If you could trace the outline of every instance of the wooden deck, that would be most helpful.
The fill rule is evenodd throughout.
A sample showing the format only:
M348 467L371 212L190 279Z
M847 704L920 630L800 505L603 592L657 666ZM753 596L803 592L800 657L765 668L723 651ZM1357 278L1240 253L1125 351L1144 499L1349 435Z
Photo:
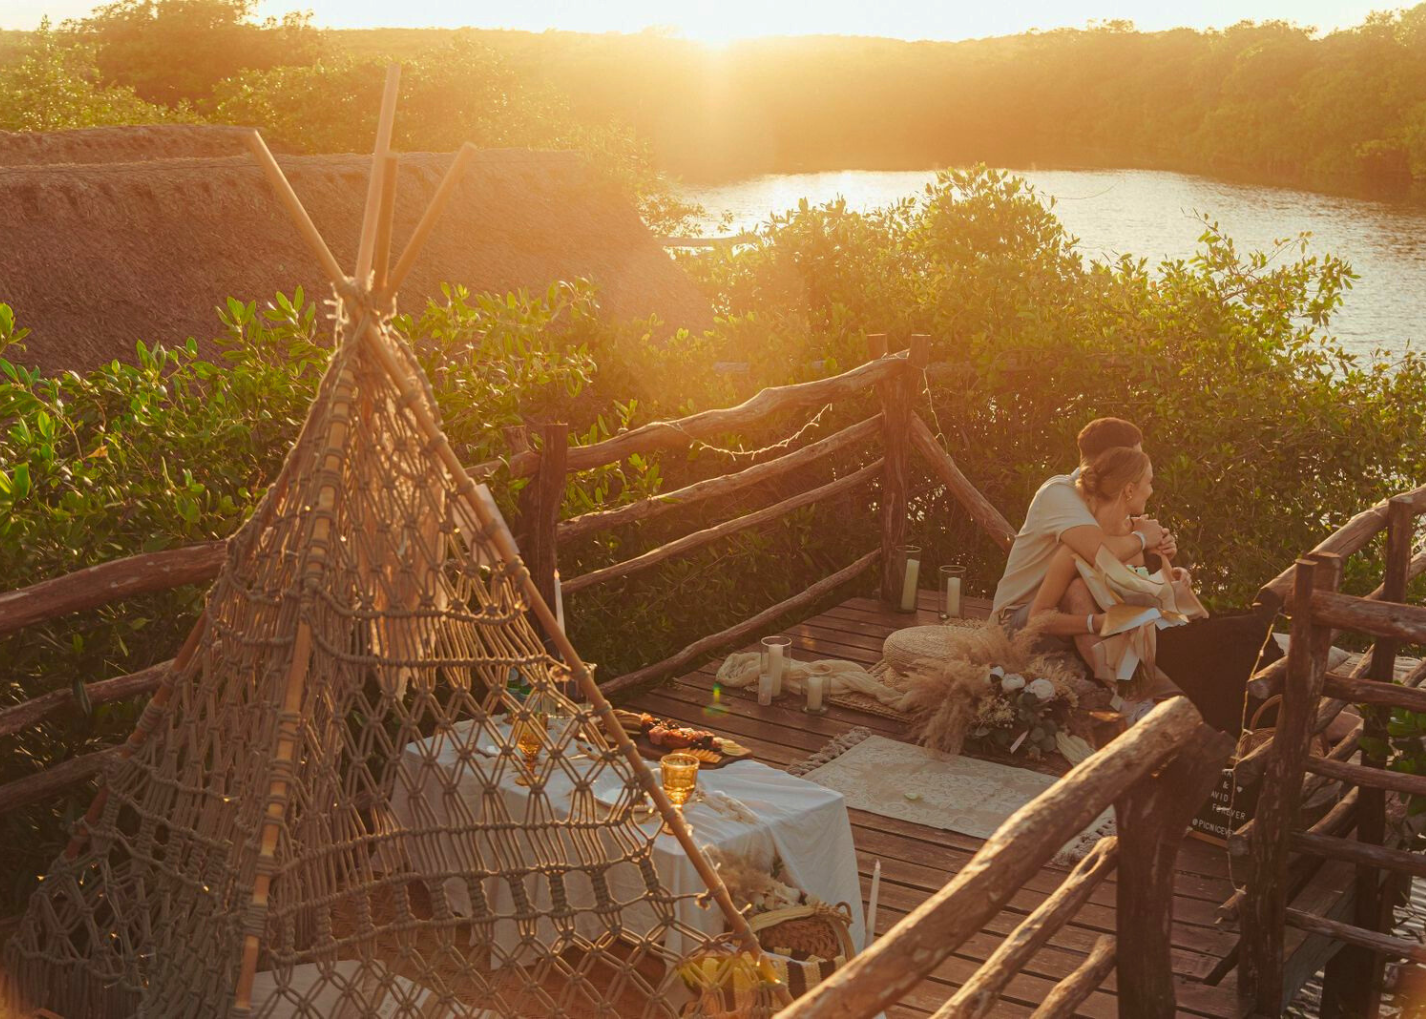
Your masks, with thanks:
M627 706L719 730L751 747L760 761L782 768L813 753L842 732L859 725L891 738L907 738L895 720L833 706L824 717L807 716L792 697L780 705L759 708L753 696L732 690L722 696L728 712L711 723L706 717L717 661L672 683L630 698ZM1216 907L1232 894L1226 851L1189 838L1178 855L1173 937L1179 1016L1239 1017L1233 957L1238 939L1235 924L1217 922ZM850 812L865 896L876 859L883 863L878 928L883 933L963 867L983 843L976 838L854 810ZM869 598L852 598L785 631L800 659L838 658L869 665L879 659L883 641L894 629L936 622L933 592L924 592L916 617L891 613ZM1010 984L993 1016L1028 1017L1053 986L1083 961L1097 937L1115 927L1115 889L1112 877L1093 892L1090 900ZM910 1019L934 1012L1020 922L1062 882L1066 871L1047 866L986 926L887 1016L891 1019ZM1113 976L1076 1011L1076 1016L1110 1019L1119 1015ZM968 598L967 615L988 616L989 602Z

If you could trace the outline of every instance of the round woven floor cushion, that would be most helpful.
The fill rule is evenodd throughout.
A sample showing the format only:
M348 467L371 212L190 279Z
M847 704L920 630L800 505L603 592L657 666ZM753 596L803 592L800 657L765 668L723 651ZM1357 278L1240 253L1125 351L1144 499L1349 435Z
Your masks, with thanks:
M949 654L955 637L953 628L945 625L931 625L911 627L895 631L886 638L883 647L883 663L889 668L897 672L905 672L918 660L930 658L944 658Z

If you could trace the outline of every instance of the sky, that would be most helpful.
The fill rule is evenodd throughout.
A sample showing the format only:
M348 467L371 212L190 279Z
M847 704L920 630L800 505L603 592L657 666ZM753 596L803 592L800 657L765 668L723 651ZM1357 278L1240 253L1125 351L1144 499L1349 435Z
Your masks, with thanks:
M1393 6L1378 0L1208 0L1170 4L1130 0L1028 0L992 3L957 0L795 0L514 0L463 2L442 0L262 0L263 15L278 15L291 10L312 10L317 25L340 28L458 26L531 30L560 29L585 32L635 32L652 27L716 45L755 36L814 34L868 35L907 39L954 40L1013 34L1036 28L1082 27L1092 20L1128 19L1145 32L1183 26L1200 29L1225 27L1239 21L1283 19L1327 31L1360 23L1372 9ZM86 15L99 0L0 0L0 28L33 28L44 14L56 21Z

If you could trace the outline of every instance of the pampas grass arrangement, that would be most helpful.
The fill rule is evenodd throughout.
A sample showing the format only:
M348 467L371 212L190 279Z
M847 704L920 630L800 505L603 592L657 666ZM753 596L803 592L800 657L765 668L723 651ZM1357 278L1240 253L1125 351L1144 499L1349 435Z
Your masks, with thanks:
M1054 701L1063 699L1071 708L1078 704L1082 693L1092 694L1097 685L1085 678L1076 658L1062 654L1045 654L1034 651L1043 627L1032 623L1010 638L1000 626L987 620L981 627L948 627L948 649L944 657L920 659L894 683L906 692L898 707L912 715L911 734L926 747L952 754L960 754L968 734L978 725L1001 692L989 672L997 665L1006 673L1046 679L1055 687ZM1015 722L1013 717L984 720L1002 725Z

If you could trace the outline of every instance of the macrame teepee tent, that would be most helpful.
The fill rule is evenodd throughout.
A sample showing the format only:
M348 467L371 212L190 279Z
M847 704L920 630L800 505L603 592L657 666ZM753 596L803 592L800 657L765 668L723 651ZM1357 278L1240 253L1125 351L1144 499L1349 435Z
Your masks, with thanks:
M393 158L388 155L398 75L389 73L355 275L345 277L256 133L253 150L338 291L337 345L313 406L275 484L237 536L200 619L65 853L53 864L6 949L0 1012L46 1007L64 1016L575 1016L674 1015L688 998L679 975L739 974L744 1007L760 1011L787 993L758 976L768 971L755 939L534 587L489 495L464 472L440 428L437 408L415 358L382 317L471 153L462 149L396 268L386 271ZM686 922L688 899L670 894L652 864L653 829L635 824L635 807L646 794L667 821L726 919L731 935L714 941ZM512 736L550 705L563 722L549 725L524 798L509 797L510 781L525 768ZM569 682L585 695L578 705L559 692ZM531 615L548 635L559 657L547 653ZM701 997L681 1007L698 1014Z

